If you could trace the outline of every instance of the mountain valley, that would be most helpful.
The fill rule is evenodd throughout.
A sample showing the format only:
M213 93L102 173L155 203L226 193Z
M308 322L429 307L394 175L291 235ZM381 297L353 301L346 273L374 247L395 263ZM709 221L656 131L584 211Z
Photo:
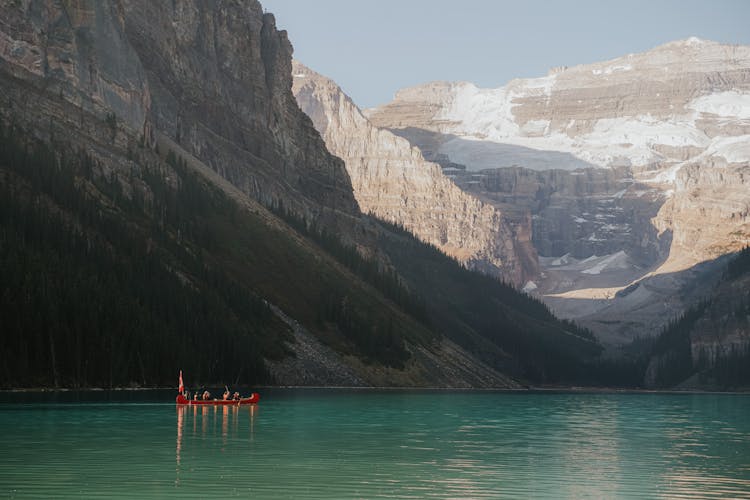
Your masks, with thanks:
M497 89L481 89L470 83L433 82L399 91L391 103L362 111L332 80L293 60L290 38L257 1L153 3L140 0L85 1L74 4L0 0L0 185L2 201L0 240L4 329L0 387L111 387L168 385L177 369L188 365L199 382L295 385L474 387L519 388L532 385L733 387L744 374L721 367L742 365L750 344L744 294L748 283L733 257L750 243L750 48L690 38L605 62L554 69L545 77L515 80Z

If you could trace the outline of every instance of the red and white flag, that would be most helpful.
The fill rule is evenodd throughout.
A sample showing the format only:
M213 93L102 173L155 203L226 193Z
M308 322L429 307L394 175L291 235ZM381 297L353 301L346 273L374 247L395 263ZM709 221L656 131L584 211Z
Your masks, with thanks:
M180 369L179 376L179 384L178 391L179 393L183 393L184 391L184 386L182 374L182 372Z

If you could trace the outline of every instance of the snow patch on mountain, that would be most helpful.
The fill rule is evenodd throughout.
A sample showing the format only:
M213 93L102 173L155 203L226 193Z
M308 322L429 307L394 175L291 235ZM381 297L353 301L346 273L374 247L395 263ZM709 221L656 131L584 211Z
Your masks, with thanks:
M743 136L725 137L718 137L714 139L709 147L704 154L706 156L720 156L730 163L740 163L750 161L750 135L741 135Z
M562 271L575 271L582 274L597 275L603 272L625 270L633 268L633 264L629 255L624 251L619 251L612 254L599 256L593 255L583 259L575 259L570 254L566 254L560 257L554 258L548 258L540 257L540 262L544 268Z
M444 120L457 123L457 131L467 134L495 138L510 137L518 134L519 128L512 113L513 99L517 95L503 87L496 89L481 89L470 83L463 82L455 85L453 102L443 110L438 118Z
M624 251L620 251L614 254L596 259L596 263L592 266L586 269L581 271L584 274L599 274L603 271L609 269L626 269L629 267L628 256Z
M547 148L539 147L546 145L528 138L510 139L504 142L485 140L475 136L464 136L451 139L439 146L438 153L446 155L455 163L466 165L469 170L477 170L502 167L518 166L538 170L545 170L552 168L570 170L595 166L565 150L570 149L561 143Z
M629 71L633 69L633 66L629 64L623 64L621 65L611 65L606 67L602 69L593 69L592 72L593 75L608 75L620 71Z
M671 121L658 120L650 115L644 115L635 117L599 119L596 123L593 132L583 137L584 141L597 145L610 144L628 145L631 149L643 148L645 156L652 156L651 150L647 147L656 144L674 146L693 146L706 147L710 141L704 133L694 128L694 121L690 119L675 119Z
M459 140L450 140L440 146L440 153L448 155L452 161L466 165L473 170L510 165L521 165L534 169L562 168L571 169L587 166L611 167L616 166L649 165L664 158L655 148L659 146L707 148L712 140L694 124L702 112L724 113L722 116L750 114L745 108L745 96L737 93L724 93L694 100L690 109L667 120L649 114L599 119L588 133L577 136L552 129L549 119L529 120L520 127L513 112L520 99L542 93L548 97L554 86L556 75L536 79L516 80L507 86L496 89L481 89L470 83L454 83L451 101L434 118L447 124L448 132L458 136ZM527 150L497 147L482 147L481 141L500 145L519 146ZM575 157L564 159L554 153L566 153ZM565 129L575 126L575 120L570 120ZM625 66L611 66L624 70Z
M522 88L539 90L546 96L550 97L557 78L557 74L551 74L545 77L520 80L515 80ZM533 94L536 92L526 92L526 94Z
M742 119L750 119L750 93L745 93L735 90L706 95L693 100L688 105L689 108L702 113L708 113L724 117Z
M468 82L426 84L422 95L419 86L409 90L401 97L423 106L427 101L437 109L430 119L448 139L437 146L449 159L474 170L510 165L525 166L534 169L572 169L582 167L645 167L643 176L659 182L672 182L676 169L673 164L708 159L704 152L715 153L730 162L747 161L750 157L742 143L728 137L746 133L750 128L750 90L739 73L730 73L726 79L714 81L708 76L703 79L695 75L712 75L722 71L741 71L750 67L750 51L744 46L728 46L693 37L657 47L650 51L592 64L576 66L538 78L517 79L500 88L485 89ZM481 146L481 142L524 148Z

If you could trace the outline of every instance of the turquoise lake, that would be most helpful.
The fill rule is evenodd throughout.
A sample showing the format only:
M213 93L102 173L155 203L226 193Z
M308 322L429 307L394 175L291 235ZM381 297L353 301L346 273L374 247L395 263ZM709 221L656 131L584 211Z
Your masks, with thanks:
M173 391L95 392L44 394L0 393L0 427L4 432L0 462L0 498L354 498L750 498L750 395L714 394L541 393L476 391L262 390L260 405L250 408L176 408Z

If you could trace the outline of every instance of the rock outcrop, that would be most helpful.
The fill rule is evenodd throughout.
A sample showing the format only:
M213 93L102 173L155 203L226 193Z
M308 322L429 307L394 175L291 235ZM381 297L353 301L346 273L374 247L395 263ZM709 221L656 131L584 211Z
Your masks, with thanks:
M141 133L145 132L150 111L151 96L145 70L138 55L123 32L118 5L108 2L79 2L73 5L60 2L26 2L26 8L17 8L20 2L4 1L0 6L3 12L3 28L0 32L0 67L4 73L54 91L59 98L79 106L82 111L105 115L113 113L130 128Z
M654 262L668 251L668 242L660 240L651 222L665 199L649 187L635 181L628 170L620 167L611 169L588 169L572 172L561 170L534 170L518 167L511 167L477 172L454 171L450 175L454 182L464 190L495 206L500 207L510 220L531 217L532 240L540 256L556 257L568 254L578 259L624 251L644 265Z
M151 86L153 127L161 131L253 197L267 203L280 201L297 212L318 214L320 207L355 214L356 206L343 164L328 154L319 136L306 116L299 111L290 92L292 47L285 31L277 31L273 14L264 14L259 2L224 2L219 6L211 3L193 2L164 3L135 0L122 0L119 4L124 32L143 64Z
M422 240L435 246L464 264L501 277L516 284L521 284L537 274L536 259L528 237L527 225L520 223L513 227L507 223L502 212L458 188L442 171L439 165L425 161L421 153L404 139L389 132L372 126L348 96L332 81L295 61L292 70L294 80L293 91L302 110L309 115L325 141L330 152L344 160L359 207L364 212L404 227Z
M328 211L358 214L343 162L330 155L308 118L298 108L291 93L291 46L284 31L276 30L273 14L264 14L258 1L213 3L191 2L170 3L129 0L102 2L92 0L72 3L56 2L31 2L24 7L15 2L3 2L3 17L8 27L0 32L0 63L4 72L56 94L60 100L110 120L113 130L124 126L147 144L154 144L156 131L168 137L253 197L267 204L283 203L286 207L308 217L319 217ZM19 112L34 113L35 103L13 103Z
M640 192L649 188L667 198L681 191L676 172L692 165L690 176L696 177L695 169L742 168L750 159L750 47L725 45L697 39L669 43L644 53L630 55L602 63L571 67L537 79L514 80L500 89L479 89L471 84L438 82L400 91L392 103L366 113L375 126L391 128L421 148L428 159L445 159L473 171L515 166L539 170L626 167L620 179L641 182ZM726 210L736 216L720 223L727 229L718 245L735 250L747 242L746 221L734 206ZM679 234L685 225L673 217L675 211L669 207L655 216L655 227L673 232L676 244L693 239L690 234ZM695 257L691 263L716 256L710 252L703 254L690 250ZM673 250L669 259L685 260L678 252ZM695 212L681 211L682 217L692 217Z
M700 162L687 163L676 174L672 193L654 219L654 225L660 231L673 233L669 257L661 269L666 272L681 269L696 262L717 258L750 243L750 163L727 164L723 162L712 161L707 164Z

